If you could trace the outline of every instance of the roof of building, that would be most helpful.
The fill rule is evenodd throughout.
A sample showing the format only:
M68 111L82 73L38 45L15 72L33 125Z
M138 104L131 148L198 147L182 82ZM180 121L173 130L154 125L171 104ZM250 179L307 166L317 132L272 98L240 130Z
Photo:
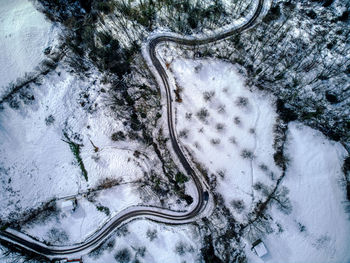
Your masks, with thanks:
M67 211L70 210L74 209L74 204L73 200L65 200L61 202L61 207L62 209Z
M261 257L267 254L268 253L266 248L264 244L260 239L259 242L255 242L255 244L252 248L259 257Z

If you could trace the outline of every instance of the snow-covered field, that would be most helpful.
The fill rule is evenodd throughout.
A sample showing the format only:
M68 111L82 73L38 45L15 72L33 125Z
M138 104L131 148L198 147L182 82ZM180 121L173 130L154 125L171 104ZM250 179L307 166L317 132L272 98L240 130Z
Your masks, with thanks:
M140 188L144 175L153 170L162 170L160 163L152 149L127 138L112 141L111 136L117 132L125 132L125 124L112 112L107 110L108 99L107 86L102 83L100 74L93 69L87 77L80 77L62 64L36 84L30 84L29 90L35 98L30 104L21 102L16 110L5 104L0 113L0 219L4 221L15 218L26 210L41 207L43 203L56 199L57 211L44 213L22 226L22 231L44 242L67 245L83 241L106 221L123 209L136 204L160 205L160 200L148 187ZM249 218L249 214L258 202L265 198L253 187L257 182L273 187L283 172L274 162L274 130L278 120L275 110L275 98L254 88L249 89L245 84L239 68L229 63L213 59L185 59L166 54L163 48L163 58L169 77L173 76L175 128L187 156L207 170L209 179L215 187L214 191L222 195L226 206L238 222L245 223ZM320 133L294 121L288 125L285 153L289 160L285 176L279 187L286 187L292 208L289 214L283 213L272 205L267 212L270 217L271 231L261 235L269 253L261 259L251 252L251 240L245 239L248 262L350 262L350 220L344 209L345 195L342 170L343 161L347 153L340 144L330 141ZM115 234L96 251L83 256L84 262L199 262L203 238L195 225L167 226L146 220L139 219L131 222L117 230ZM54 42L56 27L48 22L27 0L3 0L0 7L0 65L7 65L0 68L0 97L7 92L6 85L34 70L45 57L43 50ZM77 208L73 211L65 211L59 207L67 196L77 196ZM70 145L69 139L79 146L80 156L87 174L86 180ZM173 209L183 209L183 205L172 199L167 205ZM194 192L191 180L186 187L186 193ZM0 261L6 261L8 256L0 255Z
M280 169L273 162L273 131L276 115L271 97L256 90L249 90L240 76L237 68L230 64L215 60L199 60L175 59L170 65L182 102L175 102L176 116L176 126L181 142L194 158L205 166L209 171L217 176L217 191L222 194L228 207L236 218L244 220L251 204L259 198L254 192L252 185L259 181L267 185L272 184L281 173ZM292 214L281 213L275 206L270 211L273 220L272 233L263 237L269 253L262 260L250 251L251 243L247 242L246 251L250 262L348 262L350 258L349 246L350 240L350 223L344 209L346 199L344 187L341 183L344 178L342 172L342 165L347 153L341 145L328 140L319 132L298 123L291 123L288 127L286 153L290 160L285 177L280 187L287 187L290 191L288 196L292 205ZM244 206L232 206L232 200L244 200ZM247 150L253 154L243 158L243 150Z
M200 248L201 250L200 234L195 226L190 225L173 227L155 223L147 220L137 220L129 223L116 233L118 234L108 240L100 251L94 251L87 256L83 257L84 262L90 263L121 262L135 262L137 258L141 262L150 262L154 263L169 262L200 262ZM122 258L128 258L129 260L122 260Z
M56 215L51 215L47 218L40 217L29 224L25 225L21 230L23 232L37 238L43 242L48 242L54 245L66 245L80 243L102 226L106 221L106 220L115 215L120 211L135 204L143 203L139 196L137 185L124 184L112 188L100 191L93 196L93 199L87 199L81 196L77 197L77 202L78 204L74 211L60 211ZM107 207L108 211L102 209Z
M325 138L321 133L299 123L295 122L290 124L287 140L287 153L291 161L282 184L290 190L289 197L292 203L293 209L290 215L281 214L277 209L272 209L271 214L275 224L280 224L281 228L266 237L265 243L270 254L261 260L252 255L251 260L253 262L350 262L350 227L349 214L345 214L344 207L346 199L344 188L341 183L344 178L342 172L342 165L347 153L341 145Z
M182 102L175 102L176 122L176 127L179 138L185 147L197 161L209 170L209 174L214 174L217 179L217 191L223 195L227 205L238 220L245 221L244 215L250 212L253 203L259 200L252 186L257 182L261 181L270 186L280 175L281 171L275 164L273 158L273 131L276 115L273 105L273 99L264 93L247 89L241 76L233 65L217 60L198 60L176 59L171 65L171 70L175 77L175 81L181 90L180 95ZM243 201L241 208L237 211L231 203Z
M2 0L0 6L0 65L0 97L3 96L7 85L11 82L15 81L17 78L24 77L25 73L29 73L35 70L35 67L45 58L44 49L51 45L55 38L57 29L53 24L46 20L44 15L36 9L30 1L26 0Z
M99 82L92 83L96 75L89 79L83 79L66 71L65 67L60 66L45 78L40 86L33 87L35 100L31 105L21 105L19 109L12 109L6 104L0 114L0 147L1 187L0 208L1 220L6 220L31 208L38 208L44 203L52 199L61 199L67 196L83 193L104 183L105 179L118 181L121 185L97 194L94 202L90 204L83 198L78 201L78 210L71 215L72 220L58 216L63 221L58 224L55 217L39 232L40 224L32 229L33 225L26 226L24 230L34 236L45 239L47 230L52 227L51 223L63 226L71 225L69 229L81 229L78 233L69 233L73 241L81 241L86 235L94 230L105 220L119 211L129 206L141 203L140 194L133 183L143 178L144 173L157 166L155 155L140 147L137 143L129 141L114 141L110 139L112 134L123 129L123 124L111 113L105 110L106 96L99 92L104 86ZM84 177L65 137L64 133L77 138L77 142L80 146L80 154L87 172L88 182ZM82 100L84 96L89 98L93 103L94 110L89 112L82 105ZM96 210L96 206L107 206L110 210L110 216ZM134 154L136 149L141 153L137 156ZM80 226L86 218L82 231ZM86 224L90 219L93 225Z

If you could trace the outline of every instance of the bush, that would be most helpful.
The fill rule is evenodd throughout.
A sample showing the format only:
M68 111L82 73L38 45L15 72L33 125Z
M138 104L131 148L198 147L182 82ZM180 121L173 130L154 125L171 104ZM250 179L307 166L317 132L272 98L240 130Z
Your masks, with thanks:
M179 132L179 137L182 138L187 139L188 137L189 130L188 129L184 129Z
M122 226L118 229L116 235L117 233L118 238L119 237L123 236L124 237L128 235L130 233L127 227L127 225L124 225Z
M288 162L288 158L285 156L284 155L282 150L279 150L275 152L273 156L275 162L277 166L278 166L283 170L287 169L286 168L286 166Z
M245 159L253 160L255 157L252 151L245 149L243 151L242 149L241 156L244 160Z
M188 181L189 180L188 177L181 172L178 172L175 176L175 178L176 182L182 184Z
M45 118L45 123L48 127L49 126L54 123L55 119L53 115L50 114L49 116Z
M63 229L59 229L54 227L55 228L51 228L48 232L48 236L51 243L57 244L61 243L66 242L70 239L69 238L67 234Z
M197 114L196 114L197 116L201 121L205 122L209 116L209 113L207 109L205 108L201 108Z
M114 9L114 6L112 2L98 2L95 6L97 10L102 12L106 14L107 14L111 13Z
M127 263L129 262L131 258L131 254L129 250L130 249L125 248L120 250L115 254L114 258L115 258L117 262L123 263Z
M216 126L216 130L219 131L219 132L224 130L225 126L225 125L221 123L217 123Z
M211 92L205 92L203 93L203 97L206 102L211 101L212 98L214 97L215 93L214 91L209 91Z
M180 255L181 256L185 254L186 252L186 244L184 244L184 243L180 241L180 242L177 243L175 247L175 249L176 253Z
M99 206L96 206L97 210L106 214L106 216L109 216L110 214L110 209L107 207L101 205L97 205Z
M149 240L152 241L157 238L157 231L155 228L154 230L148 229L146 233L147 238L151 239Z
M124 139L126 138L123 132L122 131L118 131L118 132L112 134L111 139L114 141L126 140Z
M235 117L234 118L234 122L236 125L240 125L241 123L241 121L239 117L237 116Z
M242 96L238 97L237 98L235 102L235 105L241 108L244 108L248 106L249 102L248 98L246 97L240 97Z
M230 143L235 144L237 144L236 138L232 136L232 137L229 138Z
M288 122L297 120L298 116L297 114L292 111L292 110L285 106L285 104L283 100L279 99L276 102L276 108L277 112L283 121Z
M268 166L264 164L260 164L259 167L262 171L267 172L269 168L268 167Z
M245 208L245 205L243 200L232 200L231 203L232 207L238 212L236 213L242 213Z
M64 133L64 137L68 140L62 140L67 143L68 143L71 150L81 170L82 174L84 177L87 182L88 180L88 174L84 164L80 155L80 153L81 145L75 143L69 138L67 133Z
M267 15L263 18L263 22L268 23L272 22L272 21L276 20L280 17L281 13L280 8L277 4L277 6L275 6L271 8L270 9Z
M216 145L220 144L221 140L218 138L212 138L210 141L210 142L212 145Z

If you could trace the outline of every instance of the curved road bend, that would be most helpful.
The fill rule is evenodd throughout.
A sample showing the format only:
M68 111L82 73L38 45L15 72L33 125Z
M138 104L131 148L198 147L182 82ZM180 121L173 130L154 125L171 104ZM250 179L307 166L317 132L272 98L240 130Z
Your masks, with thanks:
M51 259L55 259L76 256L80 253L82 254L87 253L95 248L99 245L119 226L127 221L136 217L150 217L154 220L167 223L178 224L188 223L190 220L199 215L206 202L204 200L204 195L202 182L184 155L179 145L175 131L173 121L172 106L171 91L167 75L159 60L156 55L156 46L163 42L171 42L187 46L191 46L202 45L221 40L231 36L236 33L239 33L251 27L259 16L263 8L264 0L257 0L258 2L255 12L248 21L238 28L232 29L218 35L200 39L192 38L185 38L169 35L156 36L148 42L148 54L154 67L159 75L166 91L167 107L167 118L170 137L173 148L181 163L186 171L193 179L198 192L198 200L196 206L190 211L182 213L178 212L169 212L168 210L143 206L135 206L131 209L127 209L114 217L108 222L92 236L83 242L72 246L48 246L43 243L36 241L22 233L13 230L7 231L8 230L0 231L0 239Z

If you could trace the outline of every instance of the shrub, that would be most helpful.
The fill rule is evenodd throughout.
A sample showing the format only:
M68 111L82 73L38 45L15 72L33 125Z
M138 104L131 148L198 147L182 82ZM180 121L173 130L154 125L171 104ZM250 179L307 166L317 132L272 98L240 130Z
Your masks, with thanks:
M232 136L232 137L229 138L230 143L235 144L237 144L236 138Z
M240 125L241 123L241 121L239 117L237 116L235 117L234 118L234 122L236 125Z
M282 213L287 214L287 215L291 213L292 209L292 205L288 197L289 191L289 189L284 186L277 190L276 190L271 199L272 199L273 203L275 203L277 207Z
M69 138L67 133L64 133L64 135L67 140L61 140L69 144L71 150L81 170L82 174L84 177L87 182L88 180L88 174L84 164L80 155L80 151L81 145L75 143Z
M211 92L205 92L203 93L203 97L206 102L211 101L212 98L214 97L215 93L214 91L209 91Z
M287 107L286 106L283 100L279 99L276 102L276 106L277 112L283 121L287 122L294 121L298 118L298 115L292 111L292 110Z
M98 2L96 5L96 9L99 11L103 12L103 13L107 14L111 13L114 9L114 6L112 2Z
M216 126L216 130L219 131L219 132L224 130L225 126L225 125L221 123L217 123Z
M45 118L45 123L48 127L49 126L54 123L55 119L53 115L50 114L49 116Z
M185 244L181 241L177 243L175 247L175 249L176 253L182 256L183 255L186 253L186 244Z
M285 155L284 155L282 150L278 150L274 153L273 157L276 164L278 166L283 170L287 169L286 168L286 166L289 160L288 159Z
M146 251L146 247L142 246L144 247L140 247L136 249L136 253L135 257L139 256L143 258L145 255Z
M122 131L118 131L118 132L112 134L111 138L113 141L117 141L124 140L126 138L123 132Z
M181 184L187 182L189 180L187 176L181 172L177 172L179 173L176 173L175 178L176 182Z
M246 108L248 106L249 102L248 98L244 97L240 97L242 96L238 97L237 98L235 102L235 105L241 108Z
M184 129L179 132L179 137L182 138L187 139L188 137L189 130L188 129Z
M191 120L192 116L192 113L187 113L186 112L185 117L187 120Z
M97 210L106 214L106 216L109 216L110 214L110 209L108 207L100 205L96 206Z
M277 6L271 7L267 15L263 18L263 22L268 23L272 22L272 21L276 20L280 17L281 13L280 8L277 4Z
M218 109L218 113L222 114L225 113L226 109L225 111L225 105L220 104L220 106L219 104L217 111Z
M242 213L245 208L245 205L243 200L232 200L231 203L232 207L238 212L236 213Z
M221 140L218 138L212 138L210 141L212 145L216 145L220 144Z
M128 235L130 233L127 227L127 225L125 225L121 226L118 230L117 233L116 233L118 237L122 236L124 237Z
M197 114L196 114L197 116L201 121L205 122L209 116L209 113L207 109L205 108L201 108Z
M147 238L151 239L149 240L152 241L157 238L157 231L155 228L154 230L148 229L146 233Z
M300 232L305 232L306 230L306 226L302 224L299 222L298 223L298 228Z
M225 171L224 170L221 170L217 171L218 175L222 178L226 177L225 176Z
M252 151L245 149L243 151L242 149L241 156L244 160L245 159L253 160L255 157Z
M267 172L268 170L268 166L264 164L260 164L259 167L262 171Z
M57 244L58 243L66 242L70 239L69 238L67 234L63 229L59 229L54 227L49 230L48 234L50 241Z
M131 257L131 253L130 253L129 249L125 248L120 250L115 254L114 258L115 256L116 261L122 263L126 263L130 262Z

